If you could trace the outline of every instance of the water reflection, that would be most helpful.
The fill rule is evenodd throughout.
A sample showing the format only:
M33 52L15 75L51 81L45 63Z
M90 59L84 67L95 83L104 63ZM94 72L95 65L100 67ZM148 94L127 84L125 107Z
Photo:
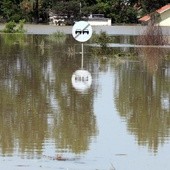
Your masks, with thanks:
M151 73L152 74L153 74L161 69L162 63L165 58L165 56L167 51L168 50L157 47L143 47L145 48L140 48L136 49L138 50L138 55L143 63L146 68L147 66L147 71Z
M43 142L45 138L45 133L47 130L47 117L48 109L47 105L46 92L41 88L43 81L41 74L41 69L43 65L44 56L41 56L39 49L36 54L37 57L34 58L34 51L37 47L35 42L35 48L30 42L30 46L21 46L18 44L11 44L11 46L7 43L3 43L4 37L1 40L1 53L0 58L1 64L0 87L1 94L0 98L1 122L1 138L0 143L2 151L2 154L11 154L18 148L21 153L28 152L28 154L36 150L38 155L41 150L43 146ZM29 41L36 42L36 37L30 37ZM41 58L42 63L38 62ZM11 50L8 50L9 46Z
M55 141L56 148L56 152L66 150L77 154L87 151L90 143L93 137L96 136L97 130L95 117L93 111L93 92L94 85L91 89L91 92L85 95L80 95L72 88L71 81L71 74L80 64L79 58L70 58L67 52L69 47L74 48L74 44L70 42L69 36L66 41L69 45L62 44L58 42L50 42L46 36L34 35L24 36L22 41L24 45L20 45L20 43L4 43L7 39L1 34L0 39L0 94L0 152L4 155L11 155L17 151L28 156L41 155L45 144L45 140L50 140ZM93 71L93 65L86 62L86 67Z
M141 57L143 64L140 62L130 62L128 61L121 65L117 68L118 74L116 80L116 87L115 92L116 98L115 103L121 117L123 117L127 123L129 131L136 136L136 139L139 145L147 145L150 151L157 152L159 145L165 143L165 142L170 134L170 88L169 84L170 80L170 73L166 74L167 65L163 61L161 56L163 53L159 49L155 49L145 48L140 50L139 56L143 56Z
M75 89L81 93L86 93L89 89L92 83L92 78L91 73L87 70L82 69L80 70L76 70L73 74L71 79L72 83L72 85Z
M129 161L136 162L138 167L147 161L152 168L158 165L153 165L153 157L145 151L145 147L140 147L134 144L135 142L143 146L148 146L149 150L156 153L162 144L168 143L170 135L170 73L170 63L166 61L160 60L154 64L154 69L150 69L149 61L145 60L146 50L140 53L141 61L117 60L112 63L111 59L101 59L91 56L85 50L84 66L91 74L93 79L92 83L86 94L79 93L72 87L71 78L73 73L80 68L81 62L81 55L76 51L81 51L81 45L77 44L69 36L65 37L65 43L49 41L48 36L33 35L25 36L22 40L22 45L16 42L7 44L1 34L0 39L0 151L1 158L4 159L1 166L10 162L16 165L15 155L28 158L33 158L37 157L41 159L35 163L40 168L48 166L53 169L58 169L77 166L86 169L92 165L91 169L109 169L112 160L114 167L121 169L126 169L129 165ZM52 157L64 152L64 156L70 155L74 157L81 156L80 160L70 161L64 163L51 161L48 156ZM159 154L161 162L159 167L165 163L164 151ZM125 154L126 162L121 162L121 153ZM3 157L11 154L10 161ZM26 160L29 166L35 161ZM169 150L169 146L163 145L165 150ZM129 134L125 130L127 124ZM114 97L110 92L114 91ZM136 141L133 140L135 135ZM126 124L120 120L127 122ZM19 161L17 165L21 165Z
M75 153L79 153L88 150L88 146L90 141L90 137L96 135L96 130L97 132L95 117L93 111L93 100L94 96L93 89L90 90L86 95L82 95L73 88L71 83L71 79L72 73L75 68L74 67L75 60L71 59L67 59L67 63L69 63L68 65L62 64L55 71L57 74L56 81L54 85L55 93L56 98L58 102L58 113L56 113L55 120L54 134L56 142L56 145L61 149L67 148L68 149ZM57 61L59 63L65 62L60 58L58 58Z

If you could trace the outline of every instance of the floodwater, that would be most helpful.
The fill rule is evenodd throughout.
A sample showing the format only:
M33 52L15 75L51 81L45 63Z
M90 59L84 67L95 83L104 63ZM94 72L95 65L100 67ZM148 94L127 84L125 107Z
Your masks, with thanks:
M71 79L75 71L80 69L81 65L81 45L70 36L63 37L54 42L48 39L48 35L25 35L27 36L0 34L0 169L7 170L85 170L170 170L169 154L170 148L170 62L165 60L161 60L162 53L159 48L140 50L139 55L143 55L137 60L129 60L126 55L120 58L109 58L98 56L92 52L94 47L84 46L84 63L83 67L91 73L92 79L91 85L86 87L86 81L84 89L80 89L73 85ZM118 37L116 43L130 43L130 38L124 37ZM117 48L126 54L135 50L134 48L127 47ZM166 50L166 55L170 53Z

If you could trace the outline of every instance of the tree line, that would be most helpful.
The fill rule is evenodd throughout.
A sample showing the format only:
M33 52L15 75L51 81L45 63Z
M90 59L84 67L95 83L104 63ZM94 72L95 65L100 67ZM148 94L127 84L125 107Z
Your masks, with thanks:
M49 19L49 14L52 13L60 15L67 15L68 18L75 20L80 19L84 16L87 16L92 13L103 14L107 17L111 18L113 23L137 23L139 18L146 14L150 13L163 6L170 3L170 0L131 0L75 0L0 0L0 22L6 22L13 21L18 22L23 19L27 22L33 22L38 23L40 22L47 23Z

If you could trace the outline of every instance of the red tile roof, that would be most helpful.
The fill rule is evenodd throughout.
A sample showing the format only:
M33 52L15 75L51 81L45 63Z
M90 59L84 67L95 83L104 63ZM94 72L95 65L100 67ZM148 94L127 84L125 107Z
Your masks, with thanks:
M168 4L162 7L155 11L158 12L160 14L170 9L170 4ZM145 22L149 20L150 20L150 16L148 15L146 15L142 17L138 20L144 22Z
M157 10L155 11L161 14L162 13L170 9L170 4L168 4L164 6Z
M138 20L140 21L147 21L151 18L150 17L149 15L147 15L143 16L143 17Z

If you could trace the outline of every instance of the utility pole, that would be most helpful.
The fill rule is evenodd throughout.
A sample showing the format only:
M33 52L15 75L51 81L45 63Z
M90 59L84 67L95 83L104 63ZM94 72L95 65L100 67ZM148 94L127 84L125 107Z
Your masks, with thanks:
M39 0L36 0L35 5L35 21L38 25L39 21Z
M82 5L80 1L80 16L82 11L81 10Z

